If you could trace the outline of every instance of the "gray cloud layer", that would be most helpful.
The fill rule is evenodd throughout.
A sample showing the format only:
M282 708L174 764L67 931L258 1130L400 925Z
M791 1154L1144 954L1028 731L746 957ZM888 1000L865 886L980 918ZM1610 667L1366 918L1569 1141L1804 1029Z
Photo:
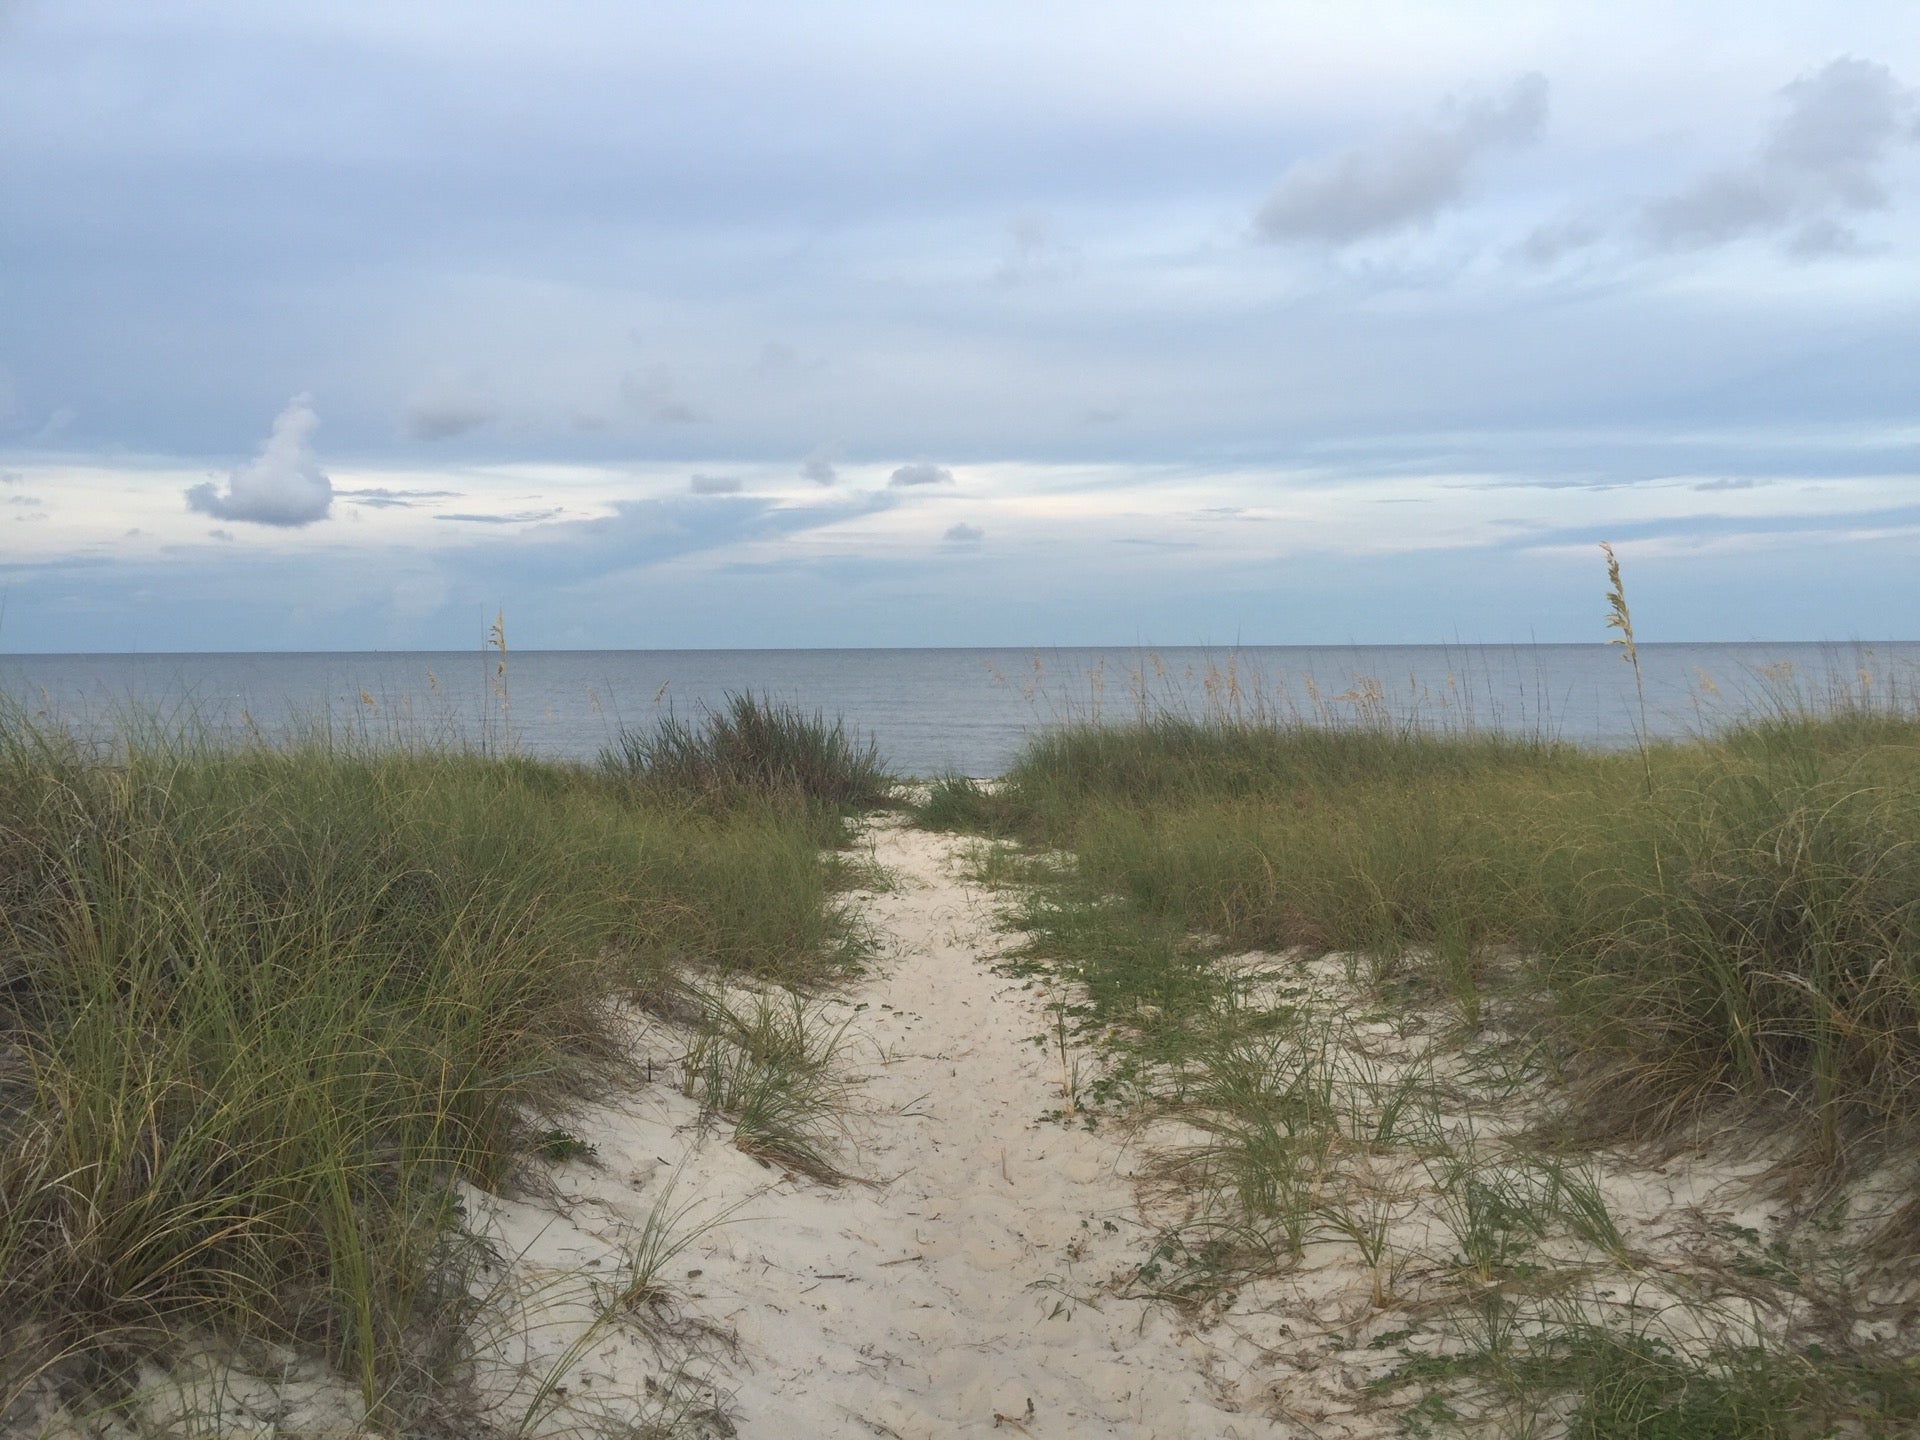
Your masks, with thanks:
M1857 239L1848 220L1889 206L1891 197L1884 171L1896 147L1920 139L1916 122L1920 93L1902 85L1888 66L1847 56L1793 82L1779 92L1784 108L1767 140L1746 165L1712 174L1648 206L1644 218L1649 237L1663 248L1693 248L1720 244L1754 235L1781 235L1792 253L1809 256L1848 248Z
M1314 241L1341 244L1430 222L1443 210L1463 199L1473 164L1486 151L1528 145L1538 138L1547 115L1548 85L1543 75L1530 74L1517 81L1501 99L1450 103L1436 116L1328 159L1302 161L1287 172L1257 214L1254 228L1263 239L1276 242Z
M698 423L707 417L680 395L677 382L671 370L665 366L655 366L644 375L627 374L622 377L620 387L621 396L647 423L655 425L686 425Z
M328 476L321 470L309 442L319 422L307 395L295 397L275 420L271 435L256 458L231 473L224 494L213 481L194 486L185 493L189 508L219 519L285 527L305 526L328 517L334 493Z
M459 498L460 492L441 489L395 489L388 487L360 487L356 488L335 488L334 495L350 503L376 509L395 509L414 508L423 500Z
M893 471L888 482L890 487L900 488L953 483L954 477L950 469L936 464L921 462L902 465Z
M8 593L8 633L50 646L116 636L145 593L185 596L197 567L254 565L193 617L172 599L173 645L315 642L264 612L361 606L327 643L391 643L395 617L338 573L416 559L459 599L412 638L465 644L476 628L460 606L536 605L554 644L646 635L643 573L695 534L748 565L785 564L769 535L798 501L821 516L872 500L877 517L809 538L807 581L673 614L679 643L974 634L980 609L927 600L947 571L996 604L1046 505L1018 491L1030 473L1072 492L1058 553L999 634L1168 633L1161 615L1228 636L1256 613L1246 585L1202 615L1110 541L1123 514L1242 505L1269 523L1212 527L1235 545L1309 543L1420 504L1443 539L1459 483L1545 482L1570 528L1598 504L1658 506L1639 486L1780 477L1764 490L1685 500L1760 511L1822 474L1911 482L1920 300L1904 258L1920 249L1920 157L1909 142L1920 38L1905 0L1744 7L1738 25L1662 0L1526 7L1526 23L1407 0L1367 7L1077 0L1041 5L780 7L739 0L675 9L578 0L562 26L508 0L363 8L312 0L143 7L79 0L11 8L0 60L0 369L18 396L0 427L0 467L27 470L54 523L8 525L9 557L110 556L45 602ZM335 494L267 455L226 479L289 394L322 393ZM1349 596L1405 578L1389 565L1308 588L1287 570L1272 622L1341 632ZM897 563L895 600L826 629L846 574ZM1467 568L1429 572L1450 605L1485 593L1515 552L1492 548ZM641 477L676 503L597 530L564 519L602 513ZM1395 504L1309 521L1316 486L1375 485ZM1912 555L1880 572L1886 614L1920 614ZM152 546L119 546L115 496L137 502ZM574 544L604 543L610 578L588 597ZM692 475L747 476L754 498L690 494ZM1821 597L1873 581L1851 560L1824 563ZM319 554L297 594L274 557ZM941 538L962 515L995 544ZM1272 471L1258 495L1213 476ZM128 552L180 543L136 576ZM296 537L261 529L336 516ZM1732 603L1701 589L1696 614Z
M412 439L430 441L456 437L476 430L492 422L497 416L497 409L488 403L472 399L442 398L416 400L408 409L405 419L406 432Z

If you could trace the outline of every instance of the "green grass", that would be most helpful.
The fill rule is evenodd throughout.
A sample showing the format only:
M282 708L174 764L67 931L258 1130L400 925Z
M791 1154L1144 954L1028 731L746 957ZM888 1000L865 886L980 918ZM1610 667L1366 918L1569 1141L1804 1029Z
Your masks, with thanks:
M648 731L623 731L602 754L602 767L650 790L698 794L720 800L742 795L796 797L841 813L874 809L890 803L894 785L873 741L848 730L841 721L748 693L729 694L718 709L704 711L698 723L667 716Z
M1134 1289L1197 1306L1338 1246L1371 1272L1373 1311L1389 1312L1410 1274L1416 1315L1443 1321L1462 1350L1412 1357L1391 1390L1410 1433L1482 1433L1495 1403L1521 1418L1497 1433L1719 1440L1906 1433L1920 1398L1910 1362L1863 1345L1836 1319L1823 1355L1757 1329L1751 1344L1687 1353L1579 1307L1569 1288L1597 1268L1628 1278L1650 1273L1608 1207L1589 1144L1666 1139L1697 1119L1754 1119L1787 1143L1811 1194L1887 1160L1911 1166L1920 1136L1920 723L1910 710L1841 699L1821 708L1794 705L1724 734L1612 754L1525 738L1243 717L1144 716L1124 725L1073 725L1036 737L994 794L991 823L964 791L940 798L949 825L1021 841L993 849L992 877L1018 888L1008 918L1027 931L1026 963L1085 988L1060 1004L1102 1048L1103 1067L1084 1088L1146 1120L1178 1122L1147 1171L1170 1218ZM1910 1275L1920 1204L1879 1223L1878 1256L1838 1260ZM1702 1305L1712 1280L1662 1293L1678 1314Z
M913 822L923 829L997 837L1010 833L1013 823L1013 809L1004 798L972 778L949 774L936 777L929 785L926 797L911 807Z
M1591 1118L1625 1134L1654 1135L1730 1096L1776 1105L1806 1121L1819 1153L1835 1159L1847 1140L1910 1138L1920 1075L1920 722L1842 713L1826 719L1795 715L1693 743L1618 755L1497 737L1159 719L1129 726L1068 728L1036 740L1009 776L1004 793L1024 837L1072 853L1085 891L1122 897L1157 931L1207 931L1234 946L1358 951L1381 980L1413 965L1473 1013L1489 961L1518 954L1594 1085Z
M316 742L232 751L148 732L101 758L13 717L0 718L0 1298L9 1319L0 1346L0 1410L40 1374L78 1385L106 1385L137 1356L193 1330L315 1346L358 1383L371 1414L401 1424L430 1389L437 1358L421 1337L456 1335L467 1289L458 1281L458 1179L498 1187L553 1146L569 1104L624 1069L616 1002L683 1003L689 966L761 982L803 983L843 969L856 941L825 883L818 818L772 795L707 808L597 772L460 753L403 753Z
M1920 1419L1920 1390L1908 1365L1840 1360L1819 1352L1795 1355L1764 1346L1720 1347L1701 1355L1686 1355L1656 1337L1576 1323L1543 1336L1522 1368L1539 1389L1572 1398L1566 1432L1569 1440L1810 1440L1839 1433L1883 1438L1908 1433Z

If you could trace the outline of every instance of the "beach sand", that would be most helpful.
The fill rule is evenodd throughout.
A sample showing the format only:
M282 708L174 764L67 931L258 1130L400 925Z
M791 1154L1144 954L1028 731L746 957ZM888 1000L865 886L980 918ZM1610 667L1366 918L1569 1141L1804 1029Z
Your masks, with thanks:
M1151 1244L1134 1205L1134 1156L1117 1138L1062 1119L1063 1075L1058 1049L1035 1042L1051 1033L1046 993L994 969L1008 938L994 928L991 896L958 877L960 842L882 819L868 833L898 889L863 899L880 939L872 974L837 1005L851 1020L848 1060L857 1081L844 1149L851 1182L831 1187L766 1168L728 1143L724 1131L703 1133L693 1103L667 1090L583 1115L573 1131L598 1148L594 1163L563 1166L552 1202L481 1201L501 1250L517 1255L522 1285L556 1277L560 1285L537 1309L555 1324L523 1373L565 1344L568 1281L596 1261L608 1270L670 1184L675 1202L711 1197L687 1222L739 1206L677 1256L671 1277L683 1293L672 1306L689 1374L677 1404L724 1408L742 1437L869 1435L907 1439L985 1434L1251 1437L1289 1432L1223 1404L1209 1375L1217 1356L1167 1309L1105 1293L1104 1281L1144 1259ZM646 1339L611 1337L573 1369L567 1403L628 1401L661 1366Z

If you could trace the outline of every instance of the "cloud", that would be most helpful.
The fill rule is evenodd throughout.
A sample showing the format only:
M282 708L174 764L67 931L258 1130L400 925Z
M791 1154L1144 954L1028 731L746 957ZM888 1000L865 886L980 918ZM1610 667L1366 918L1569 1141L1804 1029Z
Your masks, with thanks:
M821 485L833 485L837 479L837 471L831 459L831 452L823 448L814 450L802 463L799 472L802 477Z
M820 368L820 361L810 361L791 345L779 340L770 340L764 344L754 367L757 376L763 380L781 380Z
M1726 477L1694 483L1689 488L1695 491L1708 492L1744 490L1756 488L1760 482L1750 475L1738 477Z
M492 525L501 525L533 523L551 519L561 514L560 507L552 507L544 510L516 512L505 514L471 513L448 513L436 514L432 518L437 521L448 521Z
M185 493L189 508L217 519L285 527L303 526L327 518L333 498L331 482L320 468L309 442L319 422L307 395L296 396L274 421L272 433L257 456L231 473L224 495L213 481L194 486Z
M947 467L924 462L902 465L893 471L888 483L890 487L899 488L952 483L955 477Z
M24 477L18 472L10 470L0 470L0 485L14 485L19 483Z
M652 424L688 424L701 422L705 417L679 395L677 383L669 369L664 366L654 366L645 376L623 375L620 384L622 398Z
M351 489L335 489L335 496L354 504L371 508L413 508L424 499L460 498L462 492L447 490L397 490L384 487L364 487Z
M417 399L409 405L405 418L405 429L410 438L422 441L442 440L468 433L489 423L497 417L497 409L490 403L475 398L443 397Z
M1571 216L1536 226L1517 247L1520 257L1535 265L1550 265L1569 254L1591 246L1604 237L1606 227L1596 219L1586 216Z
M1642 218L1647 235L1659 249L1698 249L1763 234L1781 236L1790 254L1812 256L1850 249L1856 238L1846 219L1886 208L1891 197L1882 173L1896 146L1920 139L1914 120L1920 93L1903 86L1884 64L1844 57L1792 82L1778 93L1784 107L1769 136L1747 164L1702 177L1687 188L1648 204Z
M703 495L737 494L741 491L742 483L739 478L695 473L690 478L690 489L693 494Z
M986 532L982 528L966 523L956 523L947 529L943 537L946 542L957 544L977 544L984 540Z
M1062 243L1055 239L1051 222L1044 215L1028 212L1015 217L1009 222L1007 250L993 278L1001 285L1015 285L1028 282L1059 280L1080 270L1082 258L1078 247Z
M1427 224L1463 196L1473 162L1485 151L1529 145L1540 134L1547 112L1548 85L1544 77L1531 73L1517 81L1500 100L1447 103L1433 119L1406 125L1394 134L1329 158L1296 163L1282 178L1254 219L1258 237L1275 243L1320 242L1341 245L1370 236Z

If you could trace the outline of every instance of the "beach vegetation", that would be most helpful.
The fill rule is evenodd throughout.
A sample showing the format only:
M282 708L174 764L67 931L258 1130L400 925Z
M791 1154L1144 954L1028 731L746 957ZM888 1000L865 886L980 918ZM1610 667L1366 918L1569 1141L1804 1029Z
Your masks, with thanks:
M1082 909L1115 896L1164 951L1181 948L1170 938L1204 934L1232 948L1353 953L1377 985L1400 979L1441 988L1473 1024L1487 975L1530 986L1583 1083L1582 1124L1615 1136L1652 1138L1731 1098L1771 1106L1808 1136L1810 1158L1837 1164L1882 1142L1910 1144L1920 1053L1920 721L1905 716L1840 714L1768 718L1698 742L1649 747L1652 792L1641 782L1642 757L1506 738L1217 725L1186 718L1056 731L1038 739L1008 777L1006 792L1030 841L1072 854ZM1058 932L1060 920L1041 913L1036 934ZM1160 986L1179 966L1148 967Z
M1010 967L1055 992L1098 1063L1076 1080L1083 1104L1142 1137L1146 1204L1160 1235L1130 1288L1206 1317L1273 1277L1358 1269L1362 1311L1342 1299L1342 1355L1409 1432L1758 1437L1901 1433L1920 1407L1910 1351L1868 1327L1866 1294L1911 1283L1920 1206L1908 1201L1920 1155L1920 709L1885 686L1802 696L1786 672L1769 676L1771 702L1730 728L1660 742L1639 725L1630 751L1579 747L1539 734L1415 725L1379 709L1307 716L1233 703L1070 720L1035 735L994 790L991 824L965 792L944 797L937 820L995 838L975 877L1002 888L1005 918L1026 936ZM1676 1211L1646 1212L1644 1170L1679 1152L1720 1155L1729 1138L1767 1165L1730 1168L1776 1216L1774 1234L1724 1227L1675 1252ZM1629 664L1639 657L1618 564L1609 552L1609 612Z
M829 1183L845 1178L835 1156L834 1139L844 1108L846 1083L840 1062L849 1022L824 1015L821 1003L790 991L760 991L709 996L702 1020L681 1062L684 1093L699 1100L707 1114L732 1120L734 1144L749 1155Z
M748 692L729 694L717 708L703 709L694 721L667 714L647 729L621 731L601 755L603 769L657 793L697 795L722 802L738 798L797 798L842 814L868 811L891 804L895 784L872 739L853 732L840 720Z
M0 1306L0 1416L57 1400L109 1408L144 1360L197 1335L320 1353L356 1386L368 1424L398 1430L430 1422L475 1302L463 1187L509 1188L542 1165L591 1158L567 1126L571 1106L617 1082L641 1084L628 1040L634 1014L704 1015L698 996L718 983L804 987L846 972L862 942L828 883L817 818L774 792L741 785L725 806L690 805L614 773L460 750L374 748L323 734L235 746L148 725L97 746L10 714L0 717ZM719 1033L730 1050L788 1074L817 1059L821 1042L804 1021L769 999L766 1016ZM802 1157L793 1088L742 1082L713 1103L762 1118L759 1143L796 1164Z
M997 837L1010 833L1014 816L1013 807L990 785L969 777L949 773L935 777L927 786L925 796L911 805L912 820L922 828L935 831Z

